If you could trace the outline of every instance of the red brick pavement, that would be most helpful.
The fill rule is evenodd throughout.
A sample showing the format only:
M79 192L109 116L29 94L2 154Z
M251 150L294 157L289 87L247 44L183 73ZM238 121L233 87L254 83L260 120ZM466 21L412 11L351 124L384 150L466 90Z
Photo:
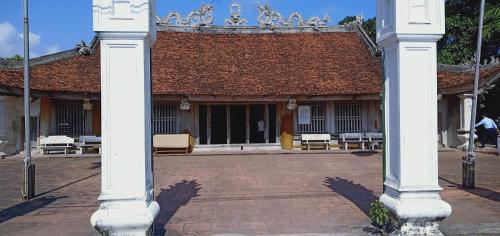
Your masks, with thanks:
M162 209L155 223L157 235L209 235L223 233L235 233L251 235L266 234L341 233L363 234L363 227L369 226L366 214L370 202L378 197L382 192L381 158L379 154L362 155L350 154L275 154L271 155L165 156L155 157L155 192ZM37 170L37 198L27 203L20 202L20 170L23 160L15 159L0 160L0 235L97 235L89 223L90 216L97 207L100 182L99 158L36 158L35 162ZM454 214L442 223L442 230L449 234L500 233L500 158L489 155L480 155L477 167L477 190L465 191L456 185L460 182L461 152L440 152L440 183L445 189L441 196L453 206Z

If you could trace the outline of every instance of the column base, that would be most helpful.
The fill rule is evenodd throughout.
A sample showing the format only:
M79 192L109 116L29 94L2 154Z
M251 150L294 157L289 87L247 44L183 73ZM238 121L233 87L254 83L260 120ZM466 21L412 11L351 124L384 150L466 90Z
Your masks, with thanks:
M443 235L440 231L438 222L443 220L451 214L451 206L447 203L441 200L438 193L434 192L429 192L419 193L414 192L410 193L404 193L396 197L391 196L385 193L380 197L380 201L392 211L392 221L395 231L390 234L392 235Z
M469 136L469 131L460 129L458 131L457 138L460 144L460 145L457 146L457 149L464 151L468 151L469 141L470 134ZM477 135L474 135L474 140L477 140Z
M119 201L117 202L103 202L95 213L91 217L91 223L94 228L103 235L110 236L119 236L123 235L132 236L148 236L153 235L153 226L154 220L158 214L160 209L159 205L155 200L148 203L141 201Z

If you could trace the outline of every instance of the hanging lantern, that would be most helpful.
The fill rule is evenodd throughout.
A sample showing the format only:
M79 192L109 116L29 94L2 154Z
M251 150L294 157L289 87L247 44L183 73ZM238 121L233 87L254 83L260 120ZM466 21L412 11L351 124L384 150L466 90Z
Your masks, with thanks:
M295 110L297 107L296 99L289 99L287 103L287 109L291 110Z
M83 104L83 109L86 110L91 110L93 109L93 105L90 101L90 98L86 97L82 100L84 101Z
M191 105L188 99L186 98L182 98L180 104L180 110L186 110L186 111L190 110L191 106Z

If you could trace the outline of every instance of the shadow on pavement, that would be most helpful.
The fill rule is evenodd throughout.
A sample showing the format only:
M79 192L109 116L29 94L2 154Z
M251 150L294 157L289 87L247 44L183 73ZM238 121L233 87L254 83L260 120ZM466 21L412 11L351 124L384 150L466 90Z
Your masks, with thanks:
M450 187L454 187L456 188L467 192L478 196L492 201L500 202L500 193L487 189L479 187L476 186L475 189L469 189L463 188L461 184L456 183L442 177L439 177L439 179L448 183Z
M91 167L88 169L96 169L101 168L101 162L99 161L100 162L95 162L91 163Z
M199 183L195 180L189 181L183 180L174 185L170 185L170 189L161 189L160 193L156 199L160 206L160 211L155 221L155 235L165 235L166 232L168 236L169 235L175 235L181 232L174 232L166 231L165 227L168 222L174 215L180 207L185 205L189 202L191 198L198 196L198 193L201 188Z
M31 212L44 207L52 203L57 200L63 198L67 198L65 197L58 197L48 196L46 197L36 198L29 201L26 201L0 211L0 223L2 223L12 219L16 217L25 215Z
M353 183L353 181L337 177L334 178L328 177L324 180L325 186L329 187L332 191L341 195L353 203L362 211L368 216L370 205L373 201L378 200L377 196L373 194L373 191L368 189L361 185Z
M53 189L40 193L35 195L35 197L38 197L49 193L63 188L71 185L85 180L91 178L100 174L100 172L93 174L89 176L83 178L69 183Z
M352 151L351 154L355 154L354 155L362 157L367 156L373 156L377 154L378 154L378 152L374 150L366 150L362 151Z

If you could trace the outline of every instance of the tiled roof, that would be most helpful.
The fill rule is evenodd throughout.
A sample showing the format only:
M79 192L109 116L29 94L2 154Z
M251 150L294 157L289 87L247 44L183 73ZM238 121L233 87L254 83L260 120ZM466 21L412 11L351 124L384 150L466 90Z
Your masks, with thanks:
M95 50L95 52L87 56L78 54L77 50L68 50L71 51L76 51L73 56L65 57L55 60L51 60L45 63L35 65L30 68L30 87L33 91L52 92L92 93L100 93L100 55L99 50ZM8 68L6 69L0 69L0 86L8 88L23 89L23 68Z
M243 34L224 34L173 32L158 31L157 40L153 46L153 90L155 94L174 95L216 95L239 96L292 95L344 95L375 94L380 92L380 71L379 58L372 55L356 32L289 33ZM79 92L100 93L100 58L98 48L89 56L80 55L33 66L30 71L31 77L31 89L37 91ZM22 69L1 69L0 74L0 86L13 88L22 88Z
M241 34L159 31L152 51L153 69L153 94L170 95L256 96L312 96L377 94L381 92L381 70L380 57L373 56L370 51L357 33L348 31L324 32ZM56 60L45 60L41 63L36 63L31 69L31 90L45 92L100 93L100 61L99 46L89 55L79 55L71 50ZM464 85L472 81L474 72L461 72L439 71L439 89L447 89ZM11 68L0 68L0 88L21 89L23 85L22 68ZM485 77L499 74L500 70L498 66L481 74Z
M449 91L449 93L472 91L473 87L475 72L473 67L464 68L463 66L446 66L448 67L441 68L438 72L438 88L444 92ZM480 81L479 85L480 87L491 81L492 82L500 78L500 63L495 65L482 66L480 73Z
M154 92L159 94L252 96L271 95L342 95L375 94L380 92L380 62L378 57L373 56L355 32L305 33L234 34L209 34L165 32L158 34L153 50L153 82Z

